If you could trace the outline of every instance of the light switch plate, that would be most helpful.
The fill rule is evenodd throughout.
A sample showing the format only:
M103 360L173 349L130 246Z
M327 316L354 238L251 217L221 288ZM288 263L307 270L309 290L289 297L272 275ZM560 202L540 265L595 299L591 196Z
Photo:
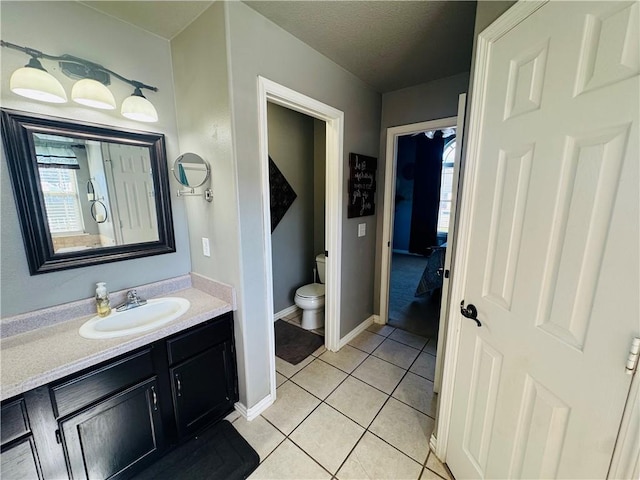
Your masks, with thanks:
M207 257L210 257L210 248L209 239L205 237L203 237L202 240L202 245L203 255Z
M366 235L366 223L360 223L362 224L358 224L358 237L362 237Z

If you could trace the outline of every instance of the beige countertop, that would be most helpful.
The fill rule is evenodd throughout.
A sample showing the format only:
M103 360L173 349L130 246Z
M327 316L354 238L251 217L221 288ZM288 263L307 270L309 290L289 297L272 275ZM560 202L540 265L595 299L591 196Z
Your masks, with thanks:
M234 309L230 303L196 288L191 287L162 296L182 297L190 301L190 307L184 315L161 328L140 334L108 339L88 339L81 337L78 331L81 325L96 314L83 316L8 337L0 340L0 397L4 400L29 390L49 383L86 368L128 352L206 321Z

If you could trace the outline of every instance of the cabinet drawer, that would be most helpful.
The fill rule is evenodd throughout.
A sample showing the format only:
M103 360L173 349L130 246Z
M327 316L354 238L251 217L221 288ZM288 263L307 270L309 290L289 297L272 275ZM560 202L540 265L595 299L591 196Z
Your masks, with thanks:
M52 387L53 402L57 418L62 417L122 389L152 376L154 372L151 350L147 349L66 382Z
M173 365L199 353L215 345L231 339L232 335L232 314L228 313L211 321L211 323L195 329L187 333L179 335L167 341L169 364Z
M21 398L3 406L2 407L0 415L1 419L1 430L0 428L1 444L3 445L25 434L30 432L29 424L25 406L24 400Z

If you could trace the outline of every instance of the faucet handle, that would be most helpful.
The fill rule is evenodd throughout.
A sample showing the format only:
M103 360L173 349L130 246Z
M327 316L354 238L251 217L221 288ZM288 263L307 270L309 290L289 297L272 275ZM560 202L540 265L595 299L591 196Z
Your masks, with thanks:
M130 301L136 300L138 298L137 293L138 292L134 289L127 291L127 299Z

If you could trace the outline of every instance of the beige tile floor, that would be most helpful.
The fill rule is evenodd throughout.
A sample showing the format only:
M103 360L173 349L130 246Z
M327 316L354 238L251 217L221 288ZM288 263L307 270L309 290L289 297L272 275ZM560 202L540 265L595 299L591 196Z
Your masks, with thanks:
M236 415L233 425L260 455L261 463L249 479L340 479L378 479L449 480L453 478L443 464L429 451L428 444L434 425L436 399L433 392L435 361L435 341L386 326L374 325L337 353L329 352L322 347L296 367L276 358L277 382L277 401L251 423Z

